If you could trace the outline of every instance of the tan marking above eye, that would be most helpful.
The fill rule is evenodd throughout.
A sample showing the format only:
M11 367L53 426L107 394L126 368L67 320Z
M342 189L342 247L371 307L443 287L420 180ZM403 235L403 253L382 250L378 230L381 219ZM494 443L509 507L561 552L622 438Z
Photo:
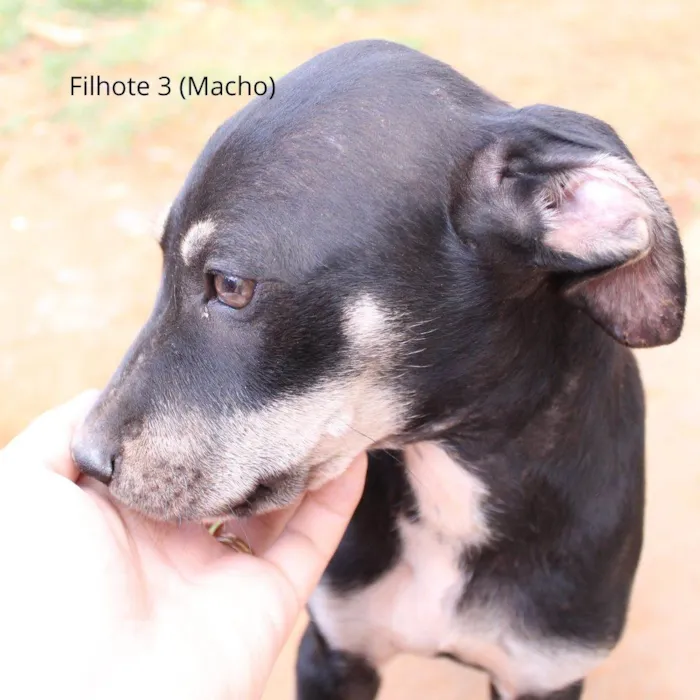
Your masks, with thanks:
M213 275L213 283L215 292L218 300L222 303L234 309L241 309L248 305L253 297L256 285L255 280L241 278L217 273Z

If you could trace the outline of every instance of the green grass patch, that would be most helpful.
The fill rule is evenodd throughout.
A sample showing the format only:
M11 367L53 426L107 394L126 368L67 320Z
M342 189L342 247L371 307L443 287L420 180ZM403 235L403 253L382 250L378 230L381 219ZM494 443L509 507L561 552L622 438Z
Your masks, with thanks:
M386 7L408 5L415 4L417 0L240 0L240 4L244 7L273 11L274 10L285 9L292 12L326 16L334 13L344 8L352 8L370 10Z
M96 62L104 66L115 66L133 63L140 63L145 60L154 39L158 34L158 24L150 21L142 21L134 30L115 37L108 42L105 46L96 51L95 56Z
M49 90L55 91L64 86L69 91L69 84L68 73L88 52L84 49L72 51L48 51L41 56L42 71L44 82Z
M128 152L132 150L134 139L139 130L140 124L140 119L128 116L112 120L100 126L97 132L92 135L91 143L94 147L97 154L108 154L118 152Z
M21 14L25 7L25 0L0 0L0 51L5 51L12 48L22 41L26 33L21 23Z
M93 14L120 15L137 14L152 8L156 4L156 0L59 0L59 4L64 8L81 12Z
M6 119L0 126L0 134L7 136L13 135L27 128L29 124L29 120L27 116L22 114L15 114Z
M425 49L426 42L424 38L413 36L402 36L387 36L387 38L391 40L409 47L415 50L422 51Z
M105 155L117 151L130 150L135 136L143 119L137 114L127 114L114 117L108 106L108 101L95 101L87 103L73 102L65 106L54 115L53 120L57 122L68 122L78 127L87 138L83 145L81 150L95 156Z
M75 100L68 103L54 114L52 121L61 122L69 122L78 126L83 130L87 132L99 128L99 124L102 113L106 106L104 102L99 102L95 101L87 104L80 100Z

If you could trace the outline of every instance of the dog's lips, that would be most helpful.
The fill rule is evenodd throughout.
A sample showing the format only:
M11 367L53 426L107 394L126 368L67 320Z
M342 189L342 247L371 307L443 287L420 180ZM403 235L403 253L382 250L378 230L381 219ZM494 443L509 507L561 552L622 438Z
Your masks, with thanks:
M352 461L352 457L343 456L341 455L323 461L314 465L308 469L306 486L305 490L315 491L322 487L323 485L336 478L342 474Z
M284 508L290 505L306 492L319 489L326 483L339 476L350 464L352 457L338 455L313 464L293 469L285 474L257 485L249 495L229 502L210 518L230 518L243 519Z
M233 501L228 503L216 512L212 517L217 518L230 518L243 519L248 518L264 510L264 499L259 499L251 500L249 497L244 499Z
M284 508L294 502L305 490L304 481L296 476L297 470L292 471L258 483L246 497L236 499L228 502L214 517L248 518L252 516Z
M254 513L254 506L246 502L242 502L238 505L228 507L219 515L222 517L232 517L238 519L245 519L251 517Z

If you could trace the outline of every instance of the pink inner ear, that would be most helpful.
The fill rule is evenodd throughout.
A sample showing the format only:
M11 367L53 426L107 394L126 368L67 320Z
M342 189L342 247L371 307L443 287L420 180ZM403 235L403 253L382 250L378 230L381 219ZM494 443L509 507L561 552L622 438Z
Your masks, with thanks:
M574 275L561 289L563 296L590 315L604 330L619 341L632 347L649 347L673 342L680 334L683 324L685 301L685 282L683 252L675 222L654 185L636 165L610 156L603 156L589 166L571 174L564 183L565 187L549 196L556 206L542 211L549 229L544 239L553 249L573 255L579 260L590 263L589 269L593 274ZM608 268L596 273L596 268Z
M650 211L643 199L620 174L601 167L592 166L584 170L564 189L563 196L559 195L556 209L550 219L550 230L545 234L544 243L552 249L592 263L619 264L637 257L649 249L651 240L648 223Z

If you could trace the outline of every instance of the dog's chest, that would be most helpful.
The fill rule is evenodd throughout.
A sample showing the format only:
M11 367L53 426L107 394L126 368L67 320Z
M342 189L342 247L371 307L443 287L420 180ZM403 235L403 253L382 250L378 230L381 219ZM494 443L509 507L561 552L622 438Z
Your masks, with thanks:
M315 618L333 645L335 638L345 649L358 651L379 664L400 650L430 655L442 652L457 654L465 641L465 632L462 628L457 606L471 575L462 562L465 550L487 542L489 534L484 508L487 492L482 482L448 457L446 453L435 445L424 443L406 450L407 474L416 499L418 514L417 519L400 518L397 524L401 543L401 559L387 574L363 590L338 598L322 588L315 595L311 606Z
M373 584L346 594L322 585L315 591L310 604L312 616L331 648L359 655L378 667L397 653L406 652L429 656L447 654L488 671L503 698L511 698L530 692L546 692L563 687L582 677L606 655L606 650L584 647L559 639L545 639L535 632L523 634L516 617L504 601L481 608L460 606L460 602L472 576L463 554L470 548L477 548L491 539L486 512L488 492L482 481L452 460L436 445L423 444L409 449L406 455L408 477L415 494L418 510L416 522L403 517L397 524L402 547L399 561Z

